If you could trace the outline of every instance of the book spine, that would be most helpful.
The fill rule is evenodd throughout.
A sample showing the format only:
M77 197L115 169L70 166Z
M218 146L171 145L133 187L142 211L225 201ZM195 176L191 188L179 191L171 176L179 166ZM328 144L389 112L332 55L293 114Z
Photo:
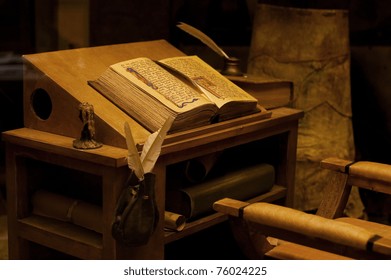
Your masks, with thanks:
M240 200L246 200L266 192L271 189L274 184L275 174L274 167L268 164L263 163L241 169L206 181L190 187L168 190L166 200L166 211L171 211L183 215L188 219L213 212L212 206L215 201L227 197Z

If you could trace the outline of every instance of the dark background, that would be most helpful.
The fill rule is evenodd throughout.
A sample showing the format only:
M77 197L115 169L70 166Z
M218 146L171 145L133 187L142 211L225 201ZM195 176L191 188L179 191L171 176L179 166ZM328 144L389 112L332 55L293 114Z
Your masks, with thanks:
M111 0L55 0L0 0L0 132L23 126L22 88L22 62L21 55L25 54L73 48L160 39L165 39L188 54L197 54L217 67L221 60L200 42L190 37L175 26L178 21L183 21L200 29L210 36L231 55L241 58L245 65L251 38L254 6L258 1L230 0L145 0L141 1ZM391 163L391 76L390 66L391 58L391 1L383 0L317 1L273 1L263 0L264 3L305 8L349 9L351 57L351 80L354 135L357 159ZM4 159L4 143L0 144L0 190L5 198ZM208 236L200 237L208 240Z

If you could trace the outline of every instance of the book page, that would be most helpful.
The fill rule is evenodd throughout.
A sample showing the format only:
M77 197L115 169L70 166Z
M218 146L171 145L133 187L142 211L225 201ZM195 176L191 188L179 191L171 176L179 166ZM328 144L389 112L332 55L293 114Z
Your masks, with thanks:
M115 71L123 76L145 92L151 95L175 111L180 112L190 110L202 104L211 103L198 91L190 87L148 58L137 58L112 65L111 68Z
M177 57L160 60L159 62L173 69L186 76L204 92L211 101L215 102L220 107L231 100L257 102L256 99L226 78L212 67L208 64L196 56L184 56L182 57Z

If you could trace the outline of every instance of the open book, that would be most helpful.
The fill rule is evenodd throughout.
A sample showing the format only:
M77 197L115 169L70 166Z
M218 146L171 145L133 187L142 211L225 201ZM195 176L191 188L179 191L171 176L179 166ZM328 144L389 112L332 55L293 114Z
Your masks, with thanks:
M182 56L180 57L168 58L158 61L143 57L120 62L112 65L94 81L89 81L90 85L149 130L154 131L158 130L170 115L174 118L170 132L179 131L188 129L257 112L261 110L256 99L222 75L208 64L196 56Z

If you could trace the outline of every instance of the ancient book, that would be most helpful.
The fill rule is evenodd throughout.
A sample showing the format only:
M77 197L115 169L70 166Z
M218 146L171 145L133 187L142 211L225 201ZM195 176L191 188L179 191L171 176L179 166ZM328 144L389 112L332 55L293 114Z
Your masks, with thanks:
M146 128L151 131L157 131L169 116L173 117L174 121L169 132L179 131L254 113L266 110L259 106L256 99L222 75L208 64L196 56L181 56L156 61L143 57L120 62L112 65L94 81L89 81L90 85Z
M266 109L272 109L280 107L291 107L294 101L294 86L292 81L280 79L275 78L264 75L249 75L244 76L227 76L228 80L229 79L248 93L257 99L259 103Z
M273 187L275 178L275 171L272 165L265 163L260 163L250 166L241 168L204 181L194 185L185 187L169 188L166 191L166 211L171 211L183 215L188 219L196 218L205 215L213 213L213 203L218 200L227 197L242 200L246 200L267 192Z

